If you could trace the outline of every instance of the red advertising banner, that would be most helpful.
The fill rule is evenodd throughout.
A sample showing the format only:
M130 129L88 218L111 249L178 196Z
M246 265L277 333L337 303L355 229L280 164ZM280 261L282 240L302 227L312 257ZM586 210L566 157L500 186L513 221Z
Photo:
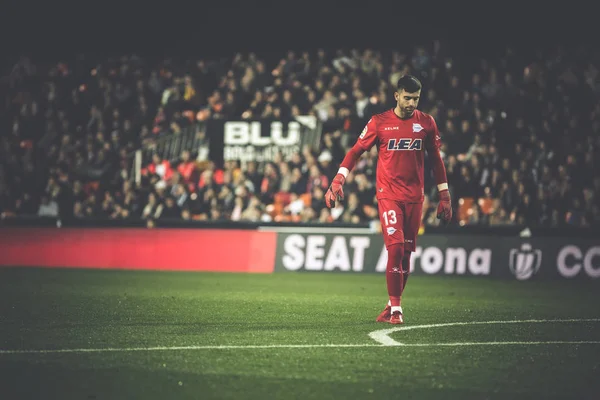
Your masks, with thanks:
M81 268L167 270L271 273L274 269L276 240L276 233L240 230L178 229L165 228L161 229L127 228L110 229L102 228L0 228L0 266L64 267Z

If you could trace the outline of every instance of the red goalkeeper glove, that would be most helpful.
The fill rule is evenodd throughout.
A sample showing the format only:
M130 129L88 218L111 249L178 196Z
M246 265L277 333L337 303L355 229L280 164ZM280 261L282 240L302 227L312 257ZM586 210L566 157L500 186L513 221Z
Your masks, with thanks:
M335 207L335 202L339 200L344 200L344 195L342 187L345 181L345 177L339 172L334 178L328 190L325 195L325 201L328 208Z
M439 196L440 198L437 210L437 218L442 220L446 224L448 224L452 218L452 214L451 199L449 191L446 189L439 192Z

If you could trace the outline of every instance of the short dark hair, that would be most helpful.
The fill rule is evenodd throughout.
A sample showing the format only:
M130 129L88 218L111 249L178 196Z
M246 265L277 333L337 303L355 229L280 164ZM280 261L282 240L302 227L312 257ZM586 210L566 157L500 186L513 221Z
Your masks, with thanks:
M415 77L411 75L404 75L398 80L397 85L397 90L400 91L403 89L409 93L413 93L421 90L422 86L421 82Z

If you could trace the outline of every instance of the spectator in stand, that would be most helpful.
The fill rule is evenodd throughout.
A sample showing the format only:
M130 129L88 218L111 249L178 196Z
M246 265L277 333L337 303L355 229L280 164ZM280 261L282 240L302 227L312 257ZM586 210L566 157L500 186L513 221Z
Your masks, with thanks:
M177 204L172 196L167 196L165 200L164 204L160 204L157 209L155 214L155 218L162 219L173 219L181 217L181 208Z
M152 163L142 173L157 175L161 180L167 181L171 179L173 174L173 170L169 161L162 159L159 155L155 153L152 157Z
M177 167L177 170L181 176L185 184L188 184L192 182L194 177L193 176L196 167L194 162L191 159L191 154L189 150L184 150L181 154L181 158L179 163Z
M315 187L319 187L323 190L328 189L329 181L328 177L323 174L319 168L319 166L315 164L312 164L309 170L309 177L308 182L306 188L302 193L310 193Z
M279 174L274 164L269 162L265 165L264 174L261 181L260 188L260 199L263 204L271 204L274 202L274 198L275 194L280 186L280 179Z

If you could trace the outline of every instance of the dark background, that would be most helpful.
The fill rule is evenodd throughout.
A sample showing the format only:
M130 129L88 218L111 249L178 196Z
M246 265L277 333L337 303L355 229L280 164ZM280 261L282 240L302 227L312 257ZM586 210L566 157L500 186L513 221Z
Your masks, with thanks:
M535 53L536 49L560 43L570 46L586 43L598 44L597 22L591 5L584 8L574 3L559 3L555 5L514 2L448 3L392 1L366 2L353 4L338 1L322 2L217 2L167 2L95 2L38 4L28 1L5 5L1 16L0 41L3 67L10 66L19 55L26 54L36 60L66 59L77 53L93 53L99 56L118 55L133 51L143 56L202 57L230 56L233 52L253 51L263 55L280 50L312 50L320 47L331 48L369 47L375 49L393 48L399 50L434 39L448 40L458 53L466 58L492 53L507 44Z

